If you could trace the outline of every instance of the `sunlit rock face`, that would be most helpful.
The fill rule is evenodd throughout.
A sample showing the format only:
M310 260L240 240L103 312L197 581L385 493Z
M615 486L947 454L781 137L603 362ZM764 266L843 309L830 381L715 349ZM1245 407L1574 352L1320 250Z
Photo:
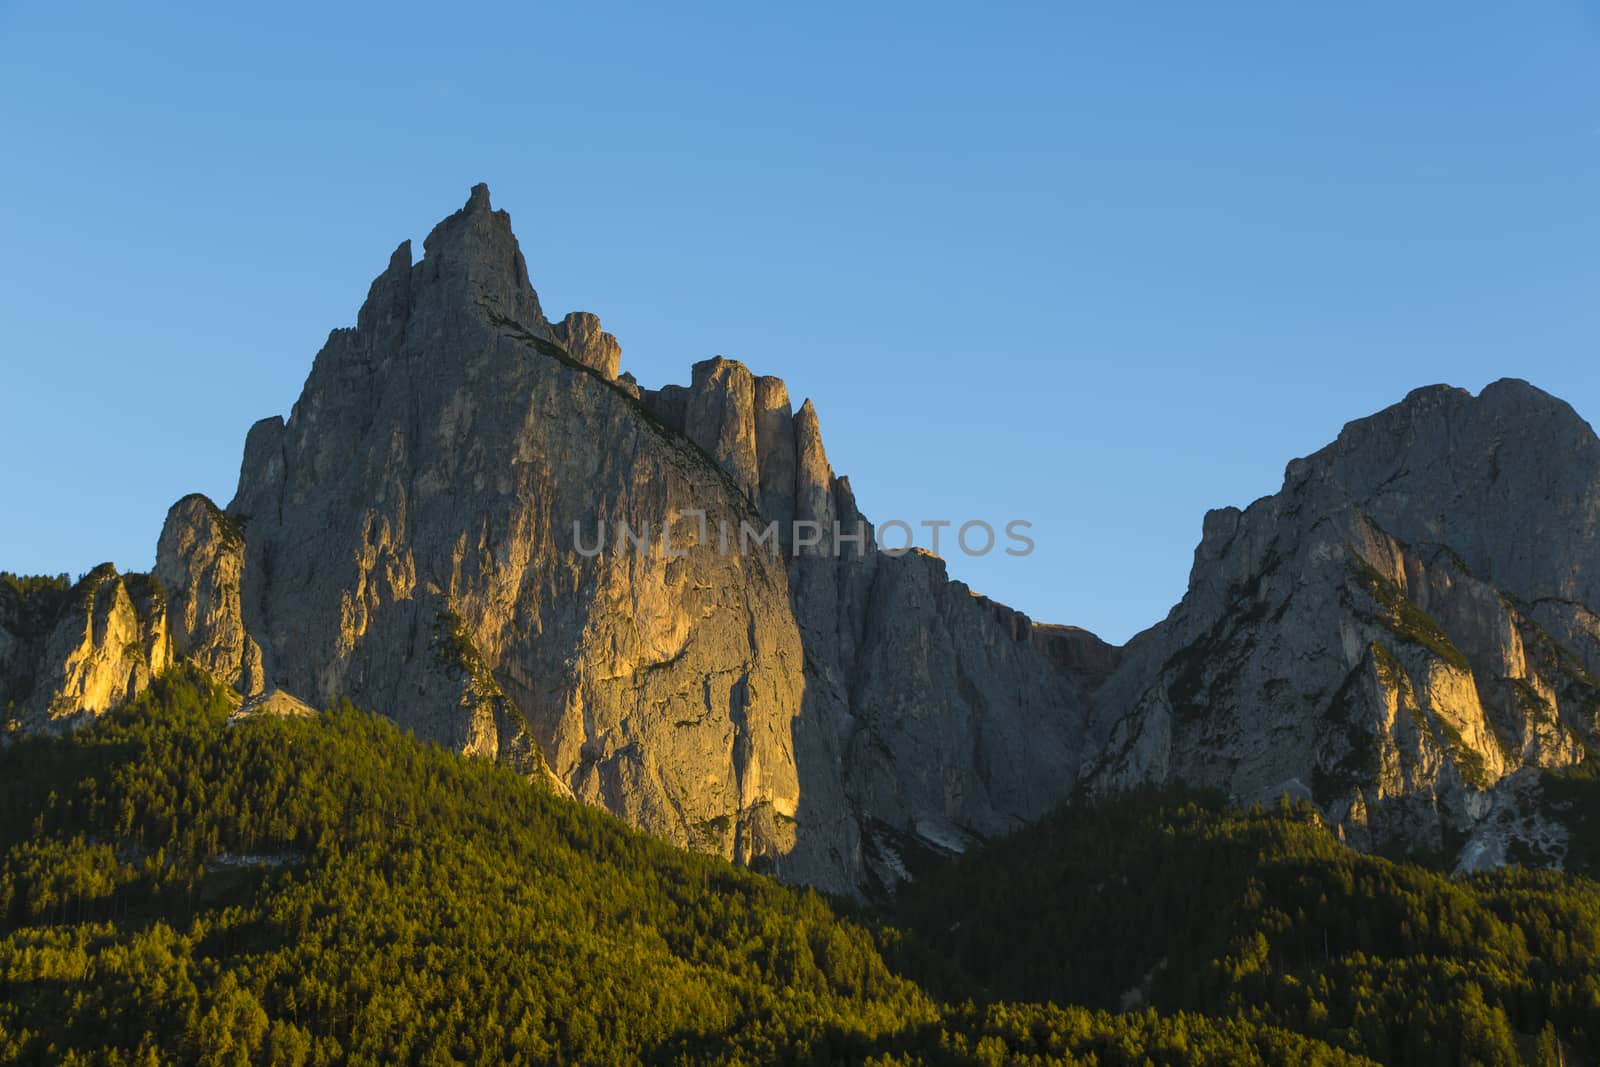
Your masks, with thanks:
M155 576L170 595L168 623L175 643L184 655L234 687L244 696L255 696L263 690L264 680L261 649L244 627L242 604L245 547L239 526L204 496L196 494L179 501L170 511L157 549L158 563Z
M54 731L74 727L142 692L174 660L166 598L160 584L144 574L120 575L110 563L94 568L44 612L5 583L0 585L0 708L6 712L8 727L36 731Z
M1209 513L1186 595L1165 621L1131 645L1122 667L1101 690L1086 749L1086 775L1101 790L1144 780L1178 779L1222 787L1241 801L1274 799L1284 792L1312 797L1354 844L1455 848L1514 787L1518 770L1569 766L1587 759L1600 741L1600 626L1590 605L1600 603L1600 447L1591 428L1565 404L1520 381L1501 381L1476 396L1447 386L1418 390L1390 409L1347 426L1334 445L1289 465L1283 490L1244 509Z
M794 412L784 383L721 357L694 364L690 384L646 391L619 370L621 347L590 313L546 319L509 222L482 188L428 236L419 262L403 244L374 284L353 328L332 332L289 419L266 418L249 431L237 494L223 512L198 496L175 505L161 538L156 572L170 592L175 647L251 698L276 689L316 705L343 694L442 744L515 767L671 841L772 869L782 877L848 892L891 886L922 851L948 852L1038 816L1073 787L1087 705L1085 677L1053 657L1028 620L949 581L938 559L881 555L844 479L834 476L810 402ZM817 543L792 554L795 519L817 523ZM762 546L739 552L741 527L762 533L775 520L782 527Z

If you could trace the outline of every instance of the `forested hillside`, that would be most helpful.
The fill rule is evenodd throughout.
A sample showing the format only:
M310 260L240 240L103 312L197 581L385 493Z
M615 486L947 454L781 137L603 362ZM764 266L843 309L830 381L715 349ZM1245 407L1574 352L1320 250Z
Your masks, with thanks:
M1102 1063L1263 1060L1345 1062L1311 1042L1248 1024L1032 1007L942 1007L913 981L890 972L867 925L845 919L824 898L649 839L600 812L539 792L508 772L415 742L382 719L344 706L315 719L252 718L231 723L224 691L198 676L170 674L139 700L68 738L17 738L0 757L0 916L0 1059L25 1062L200 1063L678 1063L995 1063L1014 1052L1062 1063L1072 1052L1094 1052Z
M49 1063L1066 1063L1356 1063L1366 1054L1394 1063L1556 1062L1558 1033L1569 1064L1591 1054L1600 1026L1600 986L1594 972L1600 905L1593 883L1551 874L1505 873L1464 882L1345 851L1300 812L1227 815L1204 799L1143 796L1137 802L1073 809L925 880L892 914L859 910L657 842L592 809L538 791L507 771L416 742L379 717L344 706L314 718L231 717L226 694L201 675L173 672L135 702L67 738L15 737L0 756L0 1061ZM1143 981L1157 1010L1112 1011Z
M1338 843L1308 804L1230 812L1217 794L1149 789L1100 801L1077 800L1036 825L925 877L900 896L897 916L907 933L891 954L945 995L1053 1000L1110 1008L1144 1005L1237 1018L1296 1031L1385 1062L1428 1064L1593 1062L1600 1049L1600 883L1548 870L1504 869L1457 879L1420 865L1361 854ZM1548 784L1571 802L1594 804L1590 783L1561 777Z

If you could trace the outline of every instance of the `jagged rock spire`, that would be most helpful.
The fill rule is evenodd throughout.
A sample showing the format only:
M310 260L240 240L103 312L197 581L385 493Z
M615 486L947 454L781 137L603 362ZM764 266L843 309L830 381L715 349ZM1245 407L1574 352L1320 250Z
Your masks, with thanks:
M487 184L475 185L464 208L437 224L425 240L420 283L445 286L446 300L459 307L461 301L515 321L526 328L538 331L548 330L548 325L531 282L520 245L512 230L509 213L491 208Z

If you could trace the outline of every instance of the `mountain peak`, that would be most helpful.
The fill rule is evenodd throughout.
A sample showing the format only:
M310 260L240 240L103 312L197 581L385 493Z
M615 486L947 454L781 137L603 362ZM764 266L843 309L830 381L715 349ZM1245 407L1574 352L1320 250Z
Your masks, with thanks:
M402 270L409 271L413 263L411 239L407 239L402 241L391 255L388 271L397 272Z
M507 212L491 208L487 184L475 184L464 207L438 223L425 239L421 281L427 283L443 282L446 301L459 301L462 296L496 314L509 318L525 327L543 331L548 325L529 277L527 265Z
M1506 378L1486 386L1476 397L1464 389L1441 385L1414 390L1396 405L1346 425L1334 443L1288 465L1283 496L1324 512L1342 503L1355 505L1401 541L1450 544L1479 572L1520 597L1559 596L1600 604L1600 455L1600 443L1591 427L1566 403L1523 380ZM1555 541L1538 551L1535 530L1546 530Z
M1522 379L1509 377L1499 379L1484 387L1476 400L1488 410L1503 416L1550 419L1561 430L1579 437L1593 436L1593 429L1566 401Z
M1186 595L1167 620L1141 638L1095 708L1090 776L1102 785L1154 778L1220 786L1241 801L1307 792L1352 841L1375 845L1394 839L1439 849L1452 833L1473 834L1492 804L1510 804L1496 784L1519 768L1573 765L1600 751L1595 675L1600 668L1600 469L1600 440L1568 405L1522 380L1503 379L1474 394L1445 384L1414 390L1398 403L1346 426L1334 443L1289 465L1282 491L1241 510L1208 513Z

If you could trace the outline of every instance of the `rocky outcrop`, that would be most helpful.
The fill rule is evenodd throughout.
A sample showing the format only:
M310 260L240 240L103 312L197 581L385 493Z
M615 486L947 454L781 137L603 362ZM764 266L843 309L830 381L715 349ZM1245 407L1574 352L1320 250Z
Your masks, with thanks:
M244 562L244 541L240 526L203 495L195 494L178 501L169 512L157 548L156 577L170 593L168 620L176 653L191 660L246 697L261 693L265 680L261 649L245 628L242 605Z
M88 573L70 590L49 586L24 592L8 582L0 582L0 707L5 706L11 725L34 731L70 728L138 694L173 661L173 650L168 627L166 598L159 583L146 574L119 575L111 564L104 564Z
M286 718L303 718L316 715L317 711L309 705L288 693L275 689L244 701L231 717L235 721L256 716L264 716Z
M552 336L565 350L570 357L585 366L597 371L607 379L617 379L621 353L620 346L614 336L602 330L597 316L584 312L569 313L561 322L551 326Z
M759 467L755 426L755 380L743 364L718 357L694 365L686 399L683 432L731 475L737 489L754 503L759 503Z
M1583 600L1600 595L1600 448L1591 429L1564 404L1521 382L1503 381L1475 396L1446 386L1419 390L1391 409L1348 426L1333 446L1289 465L1283 490L1246 508L1208 514L1187 594L1168 619L1129 648L1122 666L1100 692L1087 746L1087 778L1102 790L1154 778L1220 786L1242 802L1290 793L1312 797L1355 843L1371 847L1392 842L1437 849L1458 840L1497 806L1491 792L1518 768L1570 766L1590 758L1600 744L1600 695L1595 617Z

